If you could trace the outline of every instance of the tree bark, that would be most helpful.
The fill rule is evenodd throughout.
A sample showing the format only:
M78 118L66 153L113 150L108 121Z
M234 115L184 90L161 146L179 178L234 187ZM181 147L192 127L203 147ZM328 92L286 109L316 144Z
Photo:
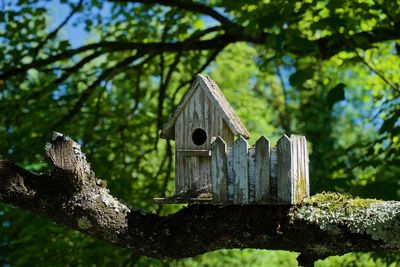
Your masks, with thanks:
M46 156L52 167L50 171L39 174L32 173L7 160L0 160L0 201L14 205L48 218L60 224L68 226L131 251L135 253L161 259L166 258L180 259L223 248L254 248L295 251L301 253L298 259L300 265L310 266L317 260L333 255L339 255L349 252L378 251L400 251L400 202L353 198L346 195L331 193L318 194L306 200L300 206L268 205L237 205L223 206L194 204L182 209L174 214L162 217L140 210L128 207L113 197L105 187L103 182L96 178L78 144L69 138L57 133L46 148Z

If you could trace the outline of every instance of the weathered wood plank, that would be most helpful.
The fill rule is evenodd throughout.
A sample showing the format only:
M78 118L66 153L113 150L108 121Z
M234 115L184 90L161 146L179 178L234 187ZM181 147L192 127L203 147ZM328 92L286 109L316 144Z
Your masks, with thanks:
M228 203L233 203L234 201L234 193L233 174L233 157L232 148L230 147L228 147L226 151L227 157L227 177Z
M211 155L211 151L209 150L201 150L203 149L197 150L187 150L179 149L181 150L177 150L177 153L182 156L193 156L206 157L210 157Z
M234 142L233 147L232 156L233 160L233 178L234 204L249 204L249 196L248 165L248 156L247 154L248 150L248 146L247 141L243 137L239 136L237 140Z
M256 153L255 148L249 148L248 153L248 170L249 190L249 203L255 203L256 187L256 160L255 155Z
M306 195L309 196L310 196L310 192L309 175L309 160L308 147L306 138L305 136L303 141L304 143L303 147L304 151L304 163L305 169L306 187Z
M277 157L278 161L277 170L277 202L281 204L292 204L292 186L293 184L292 175L291 156L292 158L291 149L291 142L289 138L285 135L280 138L277 144Z
M183 115L181 115L178 119L175 134L175 138L176 142L175 147L175 169L178 170L183 170L181 171L176 171L175 188L175 193L178 194L182 192L183 192L184 186L184 175L183 171L185 166L185 164L182 158L177 151L180 147L184 147L184 140L185 136L182 129L183 125Z
M201 96L203 92L203 90L197 90L193 96L191 100L191 101L193 104L193 116L197 115L196 116L197 120L195 125L193 126L196 128L200 128L205 129L204 125L203 110L203 106L205 105L203 97Z
M270 188L269 192L270 196L269 198L272 203L277 203L277 189L278 169L278 160L277 147L273 147L272 149L271 147L270 162Z
M201 173L201 188L212 185L211 184L211 157L199 157ZM208 191L211 192L211 190Z
M234 136L232 132L227 124L227 123L222 120L222 134L221 136L227 145L228 146L232 146L234 141Z
M189 191L195 191L200 188L201 188L201 173L199 157L190 156L192 157L187 157L185 158L190 158L193 165L192 164L191 171L192 175L188 177L191 182Z
M228 198L227 197L227 164L226 149L226 145L223 139L218 136L211 144L211 184L213 200L214 203L226 203Z
M298 204L302 202L305 197L309 195L308 176L308 160L307 145L305 137L296 135L291 135L292 155L293 180L294 184L293 195L293 204Z
M179 194L183 189L183 180L182 175L178 172L176 172L175 187L175 194ZM176 154L175 158L176 164L176 168L181 168L183 167L182 158L178 155Z
M299 140L296 135L291 135L290 138L291 144L290 142L291 148L291 176L292 174L291 181L292 181L291 186L291 203L293 204L298 203L301 193L302 195L301 188L298 184L299 179L300 175L300 171L301 165L299 165L299 149L298 144L299 146Z
M270 194L271 189L270 176L270 144L269 140L265 137L261 136L255 144L255 203L268 203L272 201Z

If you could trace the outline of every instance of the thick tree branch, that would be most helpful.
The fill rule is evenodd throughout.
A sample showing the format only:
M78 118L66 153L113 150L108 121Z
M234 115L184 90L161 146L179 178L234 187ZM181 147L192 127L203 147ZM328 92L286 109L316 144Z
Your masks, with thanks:
M139 49L145 53L158 52L174 52L198 50L196 51L221 49L229 44L241 41L268 46L266 42L267 38L275 39L277 36L271 33L262 33L258 35L250 35L239 29L235 29L207 40L194 39L191 37L184 41L178 42L150 42L146 43L123 41L104 41L97 43L89 44L78 48L67 50L58 54L50 56L44 59L39 59L27 64L10 68L0 73L0 80L5 80L13 76L24 73L31 68L39 68L49 65L58 61L70 58L78 54L88 51L116 52L120 51L135 50ZM305 46L290 45L281 48L290 53L300 56L319 55L322 59L327 59L341 51L354 51L355 48L369 49L376 43L391 40L396 40L400 39L400 32L395 28L377 28L367 32L360 32L352 35L338 34L315 40L309 40L300 36L296 37L309 45ZM213 32L219 30L219 27L212 27ZM207 29L203 31L208 34L211 29ZM195 33L196 37L203 34Z
M116 52L134 50L140 49L143 53L158 52L173 52L197 50L208 50L226 46L229 43L237 41L234 36L231 36L224 34L208 40L195 41L189 37L187 41L166 43L158 42L150 42L146 43L122 41L106 41L85 45L78 48L67 50L55 55L50 56L44 59L39 59L27 64L26 64L0 72L0 79L4 80L13 76L23 73L32 68L39 68L56 62L62 60L67 59L81 53L94 50L95 51L100 50L104 53L109 52Z
M60 134L55 134L53 139L46 148L47 157L53 169L47 173L37 174L27 171L10 161L0 160L0 201L17 206L46 217L53 221L73 228L132 251L137 254L158 258L184 258L223 248L254 248L287 250L301 252L299 259L300 264L309 266L316 260L327 256L359 251L400 251L400 202L356 199L337 194L322 194L314 196L299 207L284 206L254 205L236 206L192 205L174 214L163 217L135 209L129 209L126 205L115 199L95 176L81 151L79 144Z

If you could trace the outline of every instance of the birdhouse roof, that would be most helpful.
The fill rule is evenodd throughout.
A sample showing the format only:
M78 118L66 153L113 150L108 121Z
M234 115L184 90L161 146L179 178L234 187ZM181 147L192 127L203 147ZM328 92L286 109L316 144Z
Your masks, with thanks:
M195 91L199 89L203 90L205 94L210 100L222 117L232 132L236 136L241 136L247 139L249 138L249 132L240 120L227 100L217 85L209 76L205 75L198 74L195 80L190 89L185 95L173 115L167 123L163 130L161 134L161 138L170 139L175 139L175 124L180 114L185 108L189 102Z

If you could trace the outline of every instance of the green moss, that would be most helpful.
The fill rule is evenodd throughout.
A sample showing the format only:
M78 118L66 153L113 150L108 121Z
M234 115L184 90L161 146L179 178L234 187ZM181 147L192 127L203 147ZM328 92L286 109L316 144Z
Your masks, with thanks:
M333 211L336 211L345 209L349 211L356 209L368 207L370 204L383 202L382 200L372 199L363 199L356 197L352 197L351 195L335 193L327 192L322 192L324 193L317 194L307 199L305 202L306 205L310 205L317 206L321 208L327 208Z
M89 229L92 225L90 221L87 217L84 216L80 218L79 217L77 223L78 227L84 230L85 230Z
M301 168L300 174L301 174L295 186L296 186L296 203L301 203L305 197L306 195L306 180L303 174L304 174L303 170Z
M292 213L293 219L305 220L310 223L317 224L321 229L334 232L341 231L341 227L347 228L350 232L355 233L369 234L373 240L382 240L388 248L396 248L400 247L400 202L390 201L384 201L373 199L368 199L354 198L349 195L334 193L322 193L313 196L305 201L299 208Z

